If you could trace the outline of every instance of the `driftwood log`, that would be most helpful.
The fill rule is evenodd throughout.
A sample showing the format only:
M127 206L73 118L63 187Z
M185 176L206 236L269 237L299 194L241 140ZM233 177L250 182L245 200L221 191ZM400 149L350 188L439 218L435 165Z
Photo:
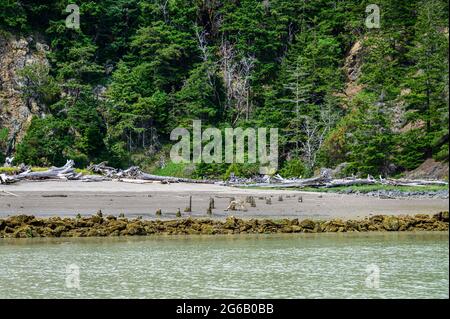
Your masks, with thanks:
M420 186L433 185L444 186L448 185L448 182L444 181L434 180L419 180L399 179L396 180L392 179L385 179L384 181L383 179L383 184L389 185L400 186Z
M255 187L278 188L302 188L306 187L321 188L326 188L341 187L361 185L375 185L408 186L417 186L417 187L430 185L443 186L447 186L449 182L437 180L419 180L397 179L384 179L382 178L376 179L369 175L366 179L351 177L340 179L333 179L327 174L322 174L321 176L303 179L283 179L277 178L276 180L265 183L227 183L228 185L238 187Z
M108 166L106 162L91 165L87 168L94 175L85 175L81 173L77 173L74 168L74 161L69 159L63 167L53 167L45 171L32 172L31 167L22 164L17 168L18 173L10 175L6 174L0 174L0 184L9 184L24 180L62 179L71 180L79 180L85 182L98 182L111 180L115 180L127 182L131 181L141 183L148 181L158 181L162 183L195 183L216 184L240 187L292 188L299 188L310 187L317 188L321 187L326 188L361 185L373 185L378 184L382 185L403 186L417 186L436 185L445 186L449 183L445 181L431 180L384 179L380 176L378 180L369 175L366 179L362 178L351 177L340 179L332 179L330 170L326 169L322 171L320 176L309 178L286 179L277 174L273 176L259 176L255 178L239 178L232 175L228 181L224 182L219 182L212 180L200 180L167 176L161 176L149 174L142 171L136 165L124 170L119 169Z
M162 176L149 174L142 171L137 166L133 166L125 170L122 170L107 166L105 162L97 164L93 164L87 168L94 173L98 173L107 177L121 180L128 179L135 179L151 181L156 181L172 183L177 183L181 182L186 183L214 183L214 181L208 180L198 180L186 178L182 178L169 176Z
M93 164L88 167L87 169L92 172L101 175L109 177L111 177L118 173L119 170L112 167L110 167L106 165L108 163L104 162L102 162L98 164Z
M91 165L86 169L95 174L91 175L84 175L81 173L76 173L74 167L74 163L72 160L68 160L65 166L59 167L53 167L48 170L35 172L31 171L31 168L24 165L19 166L19 173L14 175L0 174L0 184L9 184L17 182L21 180L63 179L74 180L80 180L84 182L98 182L112 180L127 181L131 180L142 181L157 181L165 183L177 183L181 182L186 183L203 183L212 184L216 181L208 180L198 180L186 178L181 178L169 176L161 176L149 174L142 171L136 165L125 170L117 169L106 165L106 162Z
M17 175L18 178L23 179L38 179L61 178L67 178L71 177L75 175L74 164L73 160L68 160L66 164L62 167L53 167L46 171L32 172L30 169Z
M0 184L7 184L14 183L21 180L27 179L31 180L50 179L73 179L77 177L74 168L73 169L74 164L73 160L68 160L64 166L60 167L53 167L45 171L32 172L30 168L26 168L26 170L16 175L12 175L0 174ZM21 165L22 169L26 166Z
M167 176L162 176L149 174L141 171L139 167L133 166L124 171L117 174L117 176L121 177L134 178L144 180L159 181L163 182L176 183L203 183L212 184L216 181L208 180L198 180L186 178L182 178Z

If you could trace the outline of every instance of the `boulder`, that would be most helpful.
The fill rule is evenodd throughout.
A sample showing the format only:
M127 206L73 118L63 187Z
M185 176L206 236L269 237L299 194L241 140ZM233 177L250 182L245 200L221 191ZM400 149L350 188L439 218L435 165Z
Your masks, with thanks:
M233 216L229 216L228 218L227 216L225 223L223 224L223 228L228 229L235 229L238 225L238 220L237 218Z
M322 229L323 227L323 231L328 232L341 232L345 231L345 224L342 220L338 219L334 219L336 220L331 220L324 223Z
M443 211L445 212L440 212L434 215L433 218L439 221L446 222L448 223L449 221L449 212L447 211Z
M399 230L400 226L400 223L398 217L392 216L385 216L383 220L383 226L385 230L390 231L395 231Z
M300 226L305 229L309 229L311 230L315 228L316 224L315 222L309 219L305 219L300 222Z

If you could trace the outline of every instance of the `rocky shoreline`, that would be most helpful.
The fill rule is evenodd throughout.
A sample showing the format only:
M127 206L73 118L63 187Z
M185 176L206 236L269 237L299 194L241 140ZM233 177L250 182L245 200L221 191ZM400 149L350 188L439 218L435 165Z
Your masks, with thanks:
M99 214L90 217L64 218L57 217L45 218L37 218L33 216L25 215L12 216L6 219L0 219L0 238L64 237L89 237L122 236L168 235L215 234L242 234L255 233L259 234L282 233L310 233L333 232L359 232L382 231L449 231L449 212L441 212L434 215L428 215L424 214L399 216L377 215L360 220L345 220L335 219L331 220L291 219L272 220L268 219L253 219L245 220L230 216L223 220L184 218L172 220L150 220L119 218L112 216L103 217Z
M377 197L383 199L397 199L401 198L406 199L411 198L424 199L422 198L431 199L449 199L449 190L431 191L412 191L390 190L380 190L367 192L363 192L349 188L351 189L344 190L337 192L339 194L367 196L372 197Z

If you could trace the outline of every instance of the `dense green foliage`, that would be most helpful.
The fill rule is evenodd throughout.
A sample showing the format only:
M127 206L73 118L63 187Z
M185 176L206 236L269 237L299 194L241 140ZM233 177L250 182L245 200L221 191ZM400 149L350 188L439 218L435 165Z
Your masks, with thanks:
M381 28L369 29L364 25L366 7L372 1L236 0L119 0L79 1L81 29L76 30L65 28L66 1L0 0L0 31L24 35L38 33L50 46L50 69L36 67L23 70L23 75L31 85L24 90L24 95L31 94L48 107L49 117L35 119L17 150L16 160L35 165L62 164L69 156L82 166L92 161L108 160L111 165L143 164L142 158L157 158L168 143L170 131L177 126L189 127L192 119L201 119L204 126L228 127L249 126L276 127L280 129L280 172L286 176L306 176L323 166L333 167L346 161L348 173L387 175L415 168L428 157L448 160L448 3L444 0L381 0L377 2L381 11ZM255 165L201 164L192 174L199 176L255 173ZM355 59L359 61L360 74L351 84L361 88L351 96L345 93L349 80L346 59L356 41L364 48ZM97 94L104 85L106 93Z

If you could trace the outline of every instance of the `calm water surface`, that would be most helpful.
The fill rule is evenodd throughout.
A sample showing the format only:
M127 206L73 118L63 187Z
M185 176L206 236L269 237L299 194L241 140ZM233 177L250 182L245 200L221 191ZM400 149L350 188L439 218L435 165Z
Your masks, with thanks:
M89 238L67 239L0 239L0 298L449 298L449 237L444 233L315 234L226 236L151 237L141 238ZM74 275L67 277L68 265L79 268L79 289L71 287ZM379 268L379 288L374 288L375 276ZM371 270L373 275L367 279Z

